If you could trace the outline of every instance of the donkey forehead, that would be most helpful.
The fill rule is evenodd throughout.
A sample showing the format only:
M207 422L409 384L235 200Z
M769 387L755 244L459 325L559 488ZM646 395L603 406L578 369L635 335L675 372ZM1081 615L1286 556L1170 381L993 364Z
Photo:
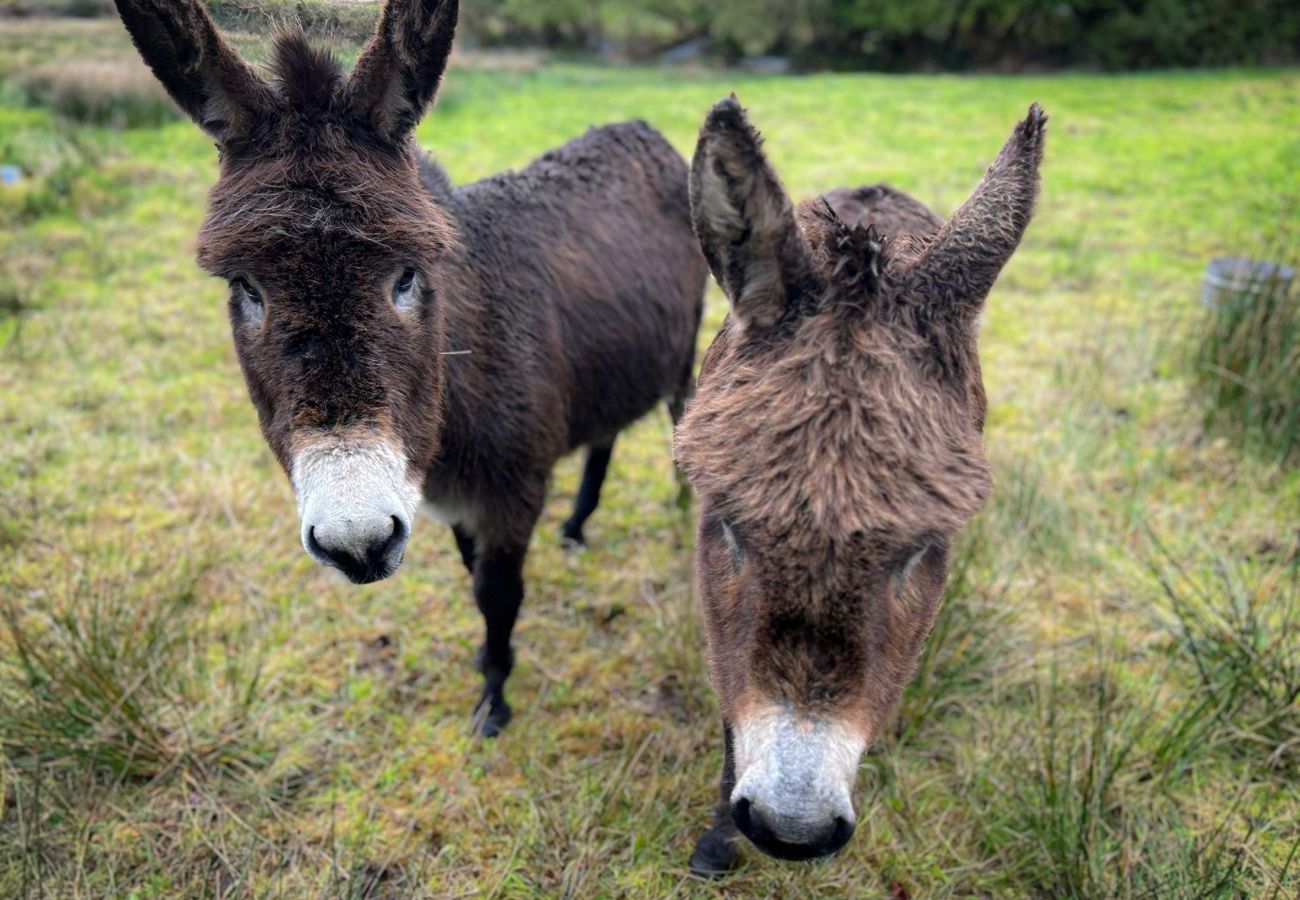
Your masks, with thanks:
M678 458L699 490L714 497L730 517L763 525L774 533L802 533L809 539L841 540L858 533L912 534L957 531L982 505L992 485L979 435L959 387L927 374L919 362L865 325L860 340L836 343L799 339L777 352L748 354L734 346L736 334L725 335L676 438Z
M414 184L406 191L388 189L364 177L332 176L325 172L300 176L287 174L259 179L224 180L214 189L199 241L201 262L213 271L232 258L309 257L323 249L355 255L404 255L416 260L437 258L453 241L453 231L439 209ZM334 263L338 260L319 259L324 263Z

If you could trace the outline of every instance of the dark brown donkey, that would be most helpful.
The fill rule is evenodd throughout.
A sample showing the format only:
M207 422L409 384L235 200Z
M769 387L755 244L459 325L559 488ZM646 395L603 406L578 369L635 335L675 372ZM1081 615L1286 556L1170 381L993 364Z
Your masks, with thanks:
M981 441L986 405L977 354L977 319L985 298L1031 221L1047 117L1033 105L969 200L945 223L920 203L886 185L837 191L794 208L762 152L759 138L733 97L715 106L702 129L691 173L692 219L710 265L731 303L731 313L704 359L698 391L676 433L676 456L702 499L696 557L713 679L724 717L725 759L716 824L698 843L691 865L699 872L720 872L734 864L736 827L764 852L783 859L805 859L832 853L849 839L856 825L851 793L860 756L884 724L913 670L940 603L952 540L986 499L992 484Z
M457 18L456 0L389 0L350 77L298 33L280 37L274 44L270 81L262 79L223 39L199 0L116 0L119 12L144 59L180 106L219 144L220 170L197 245L200 264L230 284L230 313L236 349L266 440L294 484L306 552L360 584L382 579L398 569L421 495L453 530L487 628L478 663L487 683L478 708L480 731L495 735L511 716L502 689L512 666L511 634L523 596L522 566L554 461L580 445L590 448L576 506L563 531L581 541L583 521L594 511L615 436L665 398L676 417L688 392L707 269L690 226L685 161L644 122L600 128L514 172L457 188L415 145L411 132L434 98L450 52Z

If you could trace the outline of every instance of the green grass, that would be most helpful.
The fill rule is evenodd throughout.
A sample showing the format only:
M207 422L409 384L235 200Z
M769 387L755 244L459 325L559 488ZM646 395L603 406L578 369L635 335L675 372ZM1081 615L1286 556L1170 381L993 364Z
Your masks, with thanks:
M943 618L897 724L865 759L858 794L859 834L837 859L807 867L747 855L746 866L722 886L690 879L685 864L714 799L721 743L691 586L691 524L675 507L668 417L656 412L620 441L587 552L566 554L555 536L576 486L577 461L563 463L530 556L508 733L486 744L469 736L480 622L448 533L421 521L399 577L366 589L338 584L301 553L290 487L263 444L232 353L221 286L196 269L192 244L216 163L211 143L186 121L118 129L77 124L33 102L16 84L24 72L59 55L112 60L129 50L112 23L44 23L0 44L0 156L29 173L0 202L0 896L658 896L879 895L1292 897L1300 887L1294 694L1300 473L1206 430L1188 353L1206 259L1268 245L1300 187L1300 75L1287 71L1021 77L837 76L783 79L559 66L498 71L480 64L455 70L420 136L461 182L515 165L599 122L644 116L688 154L706 108L734 88L766 134L772 158L796 197L839 185L887 179L946 212L962 199L1032 100L1052 114L1040 214L990 300L982 340L996 496L965 537ZM704 342L718 325L725 302L711 290Z

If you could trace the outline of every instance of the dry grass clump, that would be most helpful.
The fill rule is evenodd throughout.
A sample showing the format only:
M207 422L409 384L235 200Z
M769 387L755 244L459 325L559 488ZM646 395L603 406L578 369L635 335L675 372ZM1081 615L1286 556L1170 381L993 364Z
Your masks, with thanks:
M159 124L176 116L177 112L161 85L138 58L124 58L109 60L64 61L38 67L21 78L21 84L31 101L51 109L78 122L124 128Z
M217 636L204 627L197 598L203 569L180 563L163 572L121 571L112 577L71 574L63 587L32 587L0 602L0 749L14 767L87 768L120 777L154 778L176 771L216 765L255 766L258 755L243 743L258 694L261 658L232 635Z

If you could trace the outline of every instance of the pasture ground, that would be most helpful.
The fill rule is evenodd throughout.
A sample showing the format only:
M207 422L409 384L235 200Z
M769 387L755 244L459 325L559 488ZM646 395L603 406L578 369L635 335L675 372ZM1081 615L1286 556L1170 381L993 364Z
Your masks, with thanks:
M216 162L209 140L168 114L68 117L51 109L86 84L40 90L30 73L63 59L122 68L118 89L149 109L148 85L131 74L130 48L114 22L39 22L0 28L0 160L28 173L0 201L0 896L879 896L1294 897L1300 890L1300 586L1300 471L1205 429L1187 362L1200 274L1208 257L1273 246L1300 210L1300 73L1280 71L1019 77L841 76L779 78L461 59L419 137L461 182L520 164L598 123L643 116L689 154L705 110L734 88L749 109L793 195L885 179L948 214L965 196L1032 100L1052 115L1041 210L988 304L982 342L997 496L968 532L939 625L897 721L861 766L858 835L838 858L816 865L779 864L747 851L744 868L717 885L690 878L685 864L714 800L721 742L691 586L691 523L675 509L668 415L658 411L621 440L586 552L563 552L555 535L576 487L577 459L562 464L529 560L509 731L496 742L471 738L467 717L479 685L470 661L482 628L448 532L420 521L399 577L365 589L340 584L301 552L291 489L262 442L231 350L223 289L192 262L194 237ZM711 288L703 346L726 307Z

